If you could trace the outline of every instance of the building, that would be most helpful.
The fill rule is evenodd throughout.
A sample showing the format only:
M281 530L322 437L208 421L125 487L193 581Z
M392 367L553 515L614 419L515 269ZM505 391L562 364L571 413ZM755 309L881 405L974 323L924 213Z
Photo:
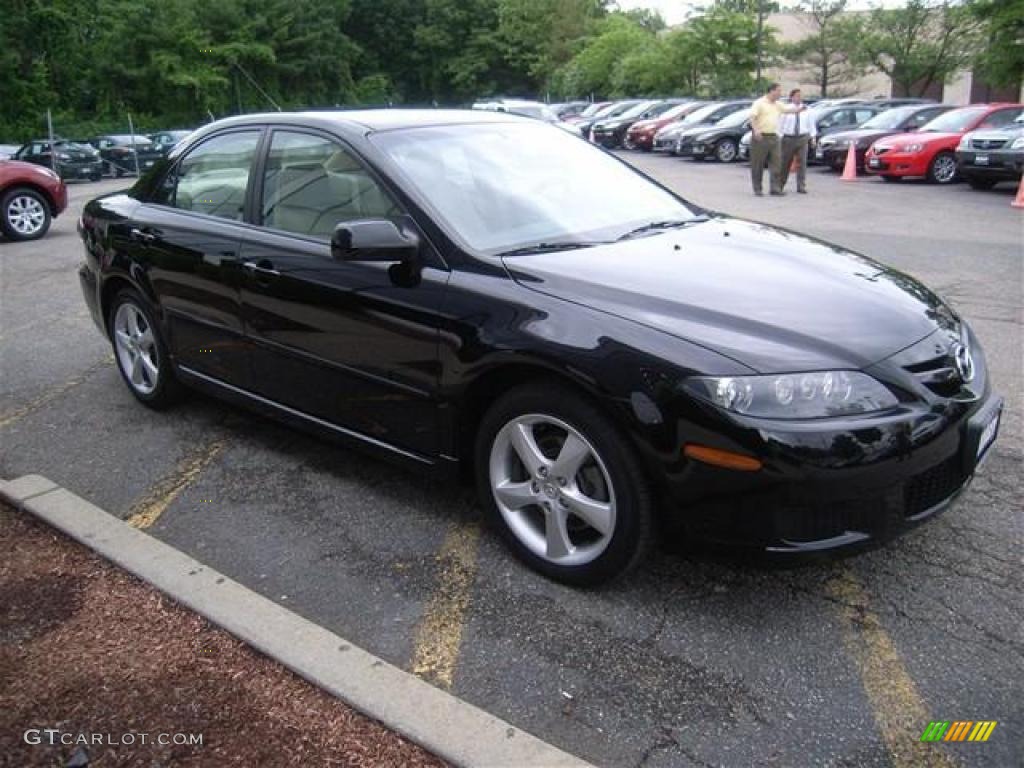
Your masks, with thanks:
M923 96L941 102L960 105L993 101L1024 102L1024 87L997 88L985 83L983 79L969 70L958 73L946 83L932 83ZM871 71L863 76L830 88L829 97L889 98L912 95L900 91L888 76L878 71ZM774 28L778 41L784 43L794 43L812 34L814 30L814 23L807 14L796 12L785 12L768 15L766 25ZM799 86L807 97L820 96L820 89L812 73L806 67L786 66L765 69L765 78L782 83L784 91Z

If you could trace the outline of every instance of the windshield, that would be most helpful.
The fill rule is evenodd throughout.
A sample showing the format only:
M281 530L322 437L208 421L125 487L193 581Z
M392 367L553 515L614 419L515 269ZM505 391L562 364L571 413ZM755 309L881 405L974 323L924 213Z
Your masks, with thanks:
M898 128L913 114L918 111L919 107L899 107L901 108L890 109L884 112L878 114L863 123L859 128L868 129L894 129Z
M677 117L688 109L692 105L689 103L675 104L669 109L660 114L659 117L663 119L669 119Z
M566 133L543 125L524 123L480 123L469 125L438 126L383 132L370 137L400 170L451 235L476 251L493 254L541 243L610 241L652 221L692 219L694 213L674 196L649 181L612 156Z
M616 117L636 106L636 102L628 102L626 103L613 103L597 114L597 117Z
M618 116L624 119L635 117L642 115L656 104L650 101L638 103Z
M922 126L920 131L931 132L962 132L967 130L974 122L989 110L985 107L957 109L939 116Z
M736 127L740 125L749 118L749 111L742 108L728 115L715 123L716 127Z
M720 103L713 103L700 108L689 114L680 122L684 125L693 125L699 123L706 122L709 116L719 109L723 105Z
M595 115L609 105L602 103L593 103L580 113L582 117L590 117Z
M130 135L120 135L107 137L115 144L131 146L133 142L133 137ZM152 143L150 139L141 135L136 135L134 138L134 144L137 146L146 146Z

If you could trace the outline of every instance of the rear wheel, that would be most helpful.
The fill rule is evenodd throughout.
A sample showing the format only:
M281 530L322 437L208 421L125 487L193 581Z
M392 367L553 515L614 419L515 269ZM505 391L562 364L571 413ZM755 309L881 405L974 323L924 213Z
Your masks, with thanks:
M27 187L15 187L0 195L0 229L8 239L18 241L34 240L43 237L48 230L51 222L49 203L41 193Z
M987 178L973 177L968 177L967 181L970 187L977 190L988 190L993 188L997 182L996 180Z
M927 177L932 183L943 184L947 184L952 183L957 180L958 175L955 156L949 152L939 152L932 160L929 165Z
M108 325L116 359L122 377L134 396L145 405L158 410L170 406L180 398L181 388L174 376L166 346L151 311L139 293L132 289L125 289L118 294L111 306Z
M553 579L574 585L595 585L621 574L637 563L651 546L652 514L651 491L627 438L606 416L576 392L556 383L525 385L502 396L485 415L478 432L475 455L478 492L488 518L515 554L531 567Z

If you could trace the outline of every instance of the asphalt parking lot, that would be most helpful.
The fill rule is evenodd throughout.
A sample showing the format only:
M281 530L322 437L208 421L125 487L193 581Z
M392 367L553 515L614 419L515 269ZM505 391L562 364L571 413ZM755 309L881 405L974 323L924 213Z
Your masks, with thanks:
M1024 213L1010 207L1011 185L988 192L868 179L849 184L820 169L811 169L808 195L754 198L745 167L628 154L641 169L707 207L821 236L909 272L948 298L970 322L984 344L996 384L1008 400L999 440L975 483L945 515L883 549L852 559L788 570L774 570L687 552L671 544L630 578L598 591L577 591L545 581L516 562L480 527L472 490L442 485L197 395L175 410L157 414L138 406L119 378L108 346L88 317L75 274L82 255L74 223L85 201L124 182L72 185L70 207L42 242L0 245L0 478L40 473L327 628L570 752L607 766L830 765L845 766L1020 765L1024 754L1024 635L1022 628L1022 340ZM930 720L998 720L989 742L924 746L917 741Z

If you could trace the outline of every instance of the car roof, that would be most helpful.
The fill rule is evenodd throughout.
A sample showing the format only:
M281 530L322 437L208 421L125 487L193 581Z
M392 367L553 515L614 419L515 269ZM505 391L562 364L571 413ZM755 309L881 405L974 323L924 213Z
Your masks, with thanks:
M239 126L275 123L307 124L311 126L330 124L343 128L360 128L366 131L380 131L406 128L481 123L500 123L527 119L512 113L480 109L400 109L349 110L261 113L227 118L207 126Z

